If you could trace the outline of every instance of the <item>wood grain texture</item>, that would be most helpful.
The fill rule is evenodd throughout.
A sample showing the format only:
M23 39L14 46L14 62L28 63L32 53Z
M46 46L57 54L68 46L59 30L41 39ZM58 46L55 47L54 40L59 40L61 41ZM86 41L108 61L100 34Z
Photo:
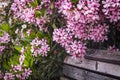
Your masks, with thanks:
M116 79L104 76L94 73L84 70L77 68L67 65L64 65L63 67L63 71L64 75L72 78L76 80L118 80L120 79Z
M64 64L65 64L63 69L63 73L67 76L71 77L78 80L120 80L120 63L119 65L120 61L120 52L113 52L105 50L88 50L86 55L85 56L84 60L83 58L81 63L81 61L78 61L81 59L77 58L79 59L74 59L70 56L67 56L65 60L64 59Z
M86 59L99 61L109 63L120 65L120 52L115 52L104 50L97 50L89 49L88 51L87 49L87 54L85 56Z

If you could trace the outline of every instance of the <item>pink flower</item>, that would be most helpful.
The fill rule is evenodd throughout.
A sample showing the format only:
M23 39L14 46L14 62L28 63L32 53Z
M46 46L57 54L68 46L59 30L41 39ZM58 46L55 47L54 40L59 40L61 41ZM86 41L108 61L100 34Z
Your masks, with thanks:
M93 21L92 22L96 20L99 20L99 13L98 15L99 7L100 7L99 0L80 0L78 4L77 3L77 7L84 15L85 16L86 16L87 21L89 22Z
M106 35L108 31L108 26L106 26L105 24L103 25L92 26L90 30L90 35L89 36L93 41L97 42L101 41L104 42L102 41L107 40L107 35Z
M70 50L70 55L78 57L83 57L86 52L86 48L85 44L81 43L83 42L77 41L73 41L72 43L71 41Z
M13 70L14 72L18 72L21 71L23 73L18 73L14 75L18 78L16 79L25 80L31 75L32 71L31 72L30 68L24 68L20 65L16 65L18 66L13 66Z
M0 53L2 53L5 48L5 46L0 46Z
M55 3L60 5L59 6L58 9L59 7L59 12L63 12L61 13L66 14L66 11L71 9L72 8L72 4L70 0L60 0L57 2Z
M9 34L8 33L4 33L3 36L0 36L0 43L8 43L10 41Z
M43 56L47 56L47 54L50 49L49 45L47 44L47 40L44 39L40 40L37 38L35 38L31 43L31 51L33 54L33 56L37 57L39 55Z
M23 47L22 46L21 53L23 54L25 52L25 48Z
M118 22L116 21L120 20L120 0L104 0L103 2L102 0L103 7L102 11L103 11L105 16L109 19L110 19L111 22Z
M28 8L24 9L20 18L20 19L24 21L24 22L33 23L35 22L35 10L32 8Z
M74 36L68 31L70 30L64 29L55 29L53 33L53 41L55 41L59 43L62 47L64 47L67 52L68 53L73 56L79 57L83 57L84 53L85 55L85 51L86 49L85 44L81 43L83 42L77 41L75 40L74 42L72 38Z
M14 72L21 71L22 71L22 66L20 65L16 65L18 66L13 66L13 68Z
M64 47L68 45L72 40L72 34L70 34L67 30L63 29L55 29L53 33L53 41L55 41L59 43L60 43L61 46Z
M25 55L23 54L21 54L19 59L20 65L22 65L25 59Z
M25 71L22 75L21 79L25 80L31 75L32 71L31 72L30 68L26 69L25 70Z
M13 74L11 73L5 73L4 80L15 80L15 78Z

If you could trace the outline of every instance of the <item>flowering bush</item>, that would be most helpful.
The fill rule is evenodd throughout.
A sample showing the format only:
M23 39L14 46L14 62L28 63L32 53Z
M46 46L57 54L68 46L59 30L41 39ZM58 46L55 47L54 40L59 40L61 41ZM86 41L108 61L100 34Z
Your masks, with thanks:
M120 0L13 0L13 2L7 8L6 13L10 13L5 15L6 20L2 25L1 23L0 32L0 79L9 80L19 79L21 80L30 79L51 80L59 78L61 69L61 63L58 64L58 62L62 62L66 54L67 53L73 57L74 58L83 58L86 52L87 47L89 47L90 42L100 43L108 40L109 42L109 38L112 38L107 34L112 32L111 31L113 27L114 28L119 31L118 29L120 26L118 23L120 22ZM110 47L109 50L112 50L112 47Z

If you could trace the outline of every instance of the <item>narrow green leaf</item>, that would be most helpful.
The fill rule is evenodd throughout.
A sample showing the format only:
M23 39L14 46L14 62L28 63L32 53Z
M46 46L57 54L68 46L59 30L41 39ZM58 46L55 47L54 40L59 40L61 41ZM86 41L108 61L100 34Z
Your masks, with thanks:
M14 46L14 47L19 53L21 51L22 47L18 46Z

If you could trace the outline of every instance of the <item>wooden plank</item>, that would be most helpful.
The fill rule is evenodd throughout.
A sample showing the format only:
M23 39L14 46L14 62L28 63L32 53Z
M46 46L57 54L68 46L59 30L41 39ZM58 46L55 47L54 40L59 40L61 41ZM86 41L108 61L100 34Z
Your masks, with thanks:
M79 63L79 62L74 59L70 56L67 56L65 60L64 59L64 63L73 65L86 68L86 69L95 70L96 70L96 61L85 59L81 60L83 61Z
M67 65L75 67L79 69L81 69L87 71L92 72L97 74L106 76L111 77L116 79L120 79L120 65L117 65L103 62L90 60L86 59L83 59L82 63L77 63L74 61L75 60L70 57L72 56L68 56L65 60L64 64L65 63ZM75 71L70 71L73 72ZM69 68L68 70L70 70Z
M92 72L81 69L77 68L73 66L68 65L64 65L63 67L63 71L64 75L65 75L69 77L74 78L76 80L119 80L117 79L116 79L108 77L94 73L92 73Z
M102 62L98 62L98 67L97 71L102 72L107 74L111 74L117 76L119 76L120 78L120 66L119 65L115 65Z
M87 50L87 52L85 56L86 59L98 61L110 63L120 65L120 52L115 52L104 50L96 50L90 49L92 50Z

